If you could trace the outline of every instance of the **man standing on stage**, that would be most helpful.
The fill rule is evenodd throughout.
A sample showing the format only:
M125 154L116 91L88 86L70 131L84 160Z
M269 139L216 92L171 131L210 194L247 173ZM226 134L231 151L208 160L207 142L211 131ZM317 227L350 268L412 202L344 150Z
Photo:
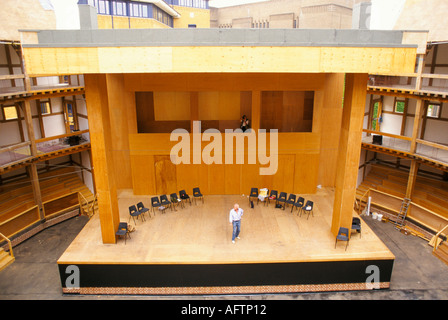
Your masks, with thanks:
M230 210L229 218L230 224L233 224L233 228L232 243L235 243L235 238L240 239L239 235L241 228L241 218L243 214L243 209L239 208L239 204L235 204L233 209Z

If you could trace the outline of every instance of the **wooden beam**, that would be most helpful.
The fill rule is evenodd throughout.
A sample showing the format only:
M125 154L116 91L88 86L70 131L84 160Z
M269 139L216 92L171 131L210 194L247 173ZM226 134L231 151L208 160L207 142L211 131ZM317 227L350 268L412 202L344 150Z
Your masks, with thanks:
M386 68L389 74L411 73L415 72L416 48L406 47L365 47L271 46L135 46L131 47L123 46L111 47L24 47L23 52L26 59L26 66L30 75L35 76L75 74L116 73L178 73L193 72L208 73L247 72L251 73L266 72L294 73L299 72L318 72L335 73L352 72L376 74L382 73Z

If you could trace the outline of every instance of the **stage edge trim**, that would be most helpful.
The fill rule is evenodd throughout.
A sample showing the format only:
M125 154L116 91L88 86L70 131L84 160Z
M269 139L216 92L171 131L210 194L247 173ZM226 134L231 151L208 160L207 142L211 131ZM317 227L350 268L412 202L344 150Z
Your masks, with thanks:
M94 295L218 295L241 294L258 294L281 293L327 292L330 291L354 291L380 289L389 289L390 282L381 282L374 285L367 283L352 283L330 284L294 285L266 286L239 286L217 287L94 287L72 288L63 288L63 294L69 294Z

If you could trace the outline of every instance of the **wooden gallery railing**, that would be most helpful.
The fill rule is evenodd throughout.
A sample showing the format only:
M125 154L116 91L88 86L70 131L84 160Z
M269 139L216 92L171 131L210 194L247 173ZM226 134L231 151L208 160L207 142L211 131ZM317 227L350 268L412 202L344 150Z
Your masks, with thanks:
M89 202L81 193L77 191L50 200L43 203L43 220L41 218L38 206L36 205L22 212L11 214L8 216L0 216L0 233L6 241L11 242L9 239L13 238L36 227L42 228L42 222L50 222L57 218L67 219L79 213L74 212L78 207L80 213L85 214L90 218L94 213L94 206L96 199L96 195L92 202ZM73 212L70 216L65 217L64 215ZM20 242L20 240L14 240L13 243ZM0 238L0 245L4 240ZM9 249L12 249L11 244Z
M411 152L411 147L414 140L410 137L392 134L384 132L363 129L363 132L368 134L385 136L391 139L384 140L380 146L391 149L396 150L413 158L417 157L423 161L430 162L444 166L448 166L448 146L441 144L420 139L415 139L415 152ZM366 138L363 138L363 142L366 143Z
M13 249L12 244L10 239L5 236L1 233L0 234L0 242L4 240L6 240L8 244L9 250L9 255L12 257L10 258L14 258Z
M435 249L441 242L440 238L446 239L448 235L445 231L448 227L448 218L441 215L433 211L411 201L406 217L408 221L413 222L434 235L431 240L418 234L417 235L428 241L431 246ZM404 198L389 194L375 189L369 188L360 198L355 200L355 207L359 215L361 215L362 211L367 205L370 196L370 206L391 214L396 216L400 213L400 209L403 202Z

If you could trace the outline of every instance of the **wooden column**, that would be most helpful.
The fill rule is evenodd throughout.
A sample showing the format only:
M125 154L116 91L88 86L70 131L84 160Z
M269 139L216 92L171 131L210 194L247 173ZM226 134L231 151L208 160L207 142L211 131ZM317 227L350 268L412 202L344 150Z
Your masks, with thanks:
M406 198L411 199L412 197L413 192L417 176L419 167L419 163L415 160L412 160L411 163L410 172L409 170L409 175L406 192Z
M45 215L43 209L42 198L39 180L36 163L32 162L27 168L31 183L33 192L34 200L39 209L39 213L40 219L44 219ZM24 104L24 110L23 110L28 138L30 142L30 152L33 157L37 155L37 149L35 140L34 127L33 127L31 110L30 101L25 99Z
M335 195L331 228L331 232L336 236L340 227L345 227L350 229L354 210L354 202L356 194L356 186L361 148L362 136L362 129L366 97L367 74L346 74L346 82L341 127L337 164L335 186Z
M116 243L116 238L115 234L120 220L119 214L113 155L113 142L111 132L110 115L108 95L107 75L99 74L85 74L85 87L91 144L91 151L93 162L94 174L97 196L98 194L98 208L100 220L102 237L103 243L107 244Z
M422 99L418 99L416 104L416 108L414 120L412 136L411 144L410 153L415 153L417 145L416 140L417 139L419 130L421 117L423 108L424 101Z
M424 107L424 100L418 99L416 104L416 108L413 127L412 138L411 142L410 153L412 154L416 152L417 144L416 140L417 140L420 127L420 123ZM411 199L419 167L419 163L415 160L412 160L409 174L406 192L406 198Z
M425 55L423 54L419 54L417 58L418 59L417 72L416 85L415 89L417 90L421 90L422 84L422 76L424 65L424 61Z

